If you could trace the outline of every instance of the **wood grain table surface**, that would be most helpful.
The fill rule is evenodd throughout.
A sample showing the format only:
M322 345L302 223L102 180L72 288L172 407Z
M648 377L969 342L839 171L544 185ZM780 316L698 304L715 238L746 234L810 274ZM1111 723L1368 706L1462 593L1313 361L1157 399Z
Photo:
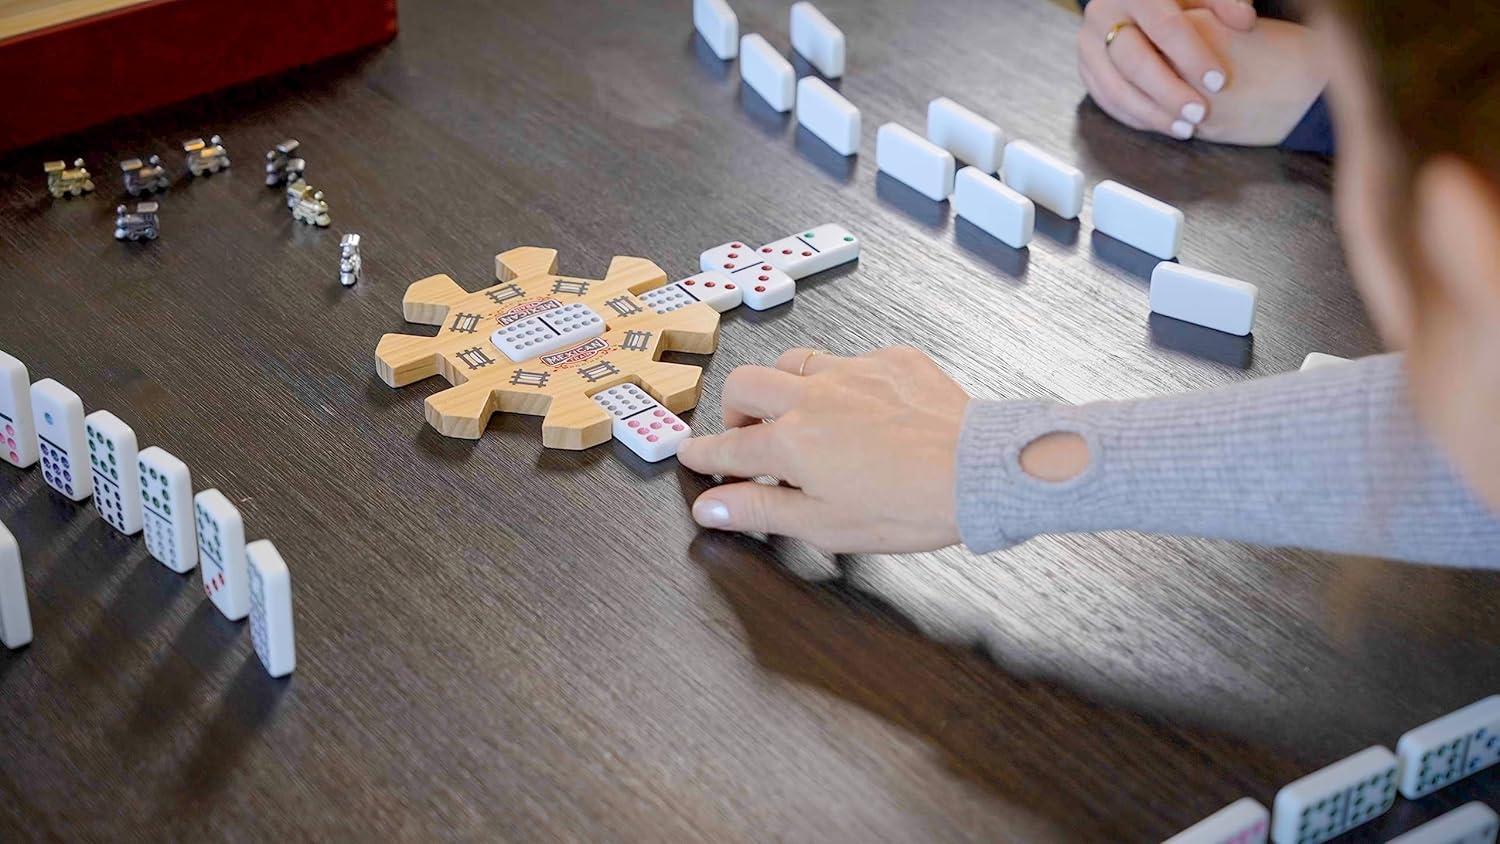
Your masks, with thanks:
M564 274L599 278L613 254L650 257L674 278L694 272L699 251L728 239L769 240L818 222L843 221L864 239L859 263L807 281L789 307L725 315L719 352L703 359L705 394L690 423L714 431L723 376L798 344L851 353L894 342L923 346L977 395L1086 401L1204 388L1294 369L1310 350L1357 357L1379 349L1343 262L1332 219L1329 166L1320 158L1149 138L1115 124L1086 100L1072 60L1076 14L1040 0L819 0L849 36L849 71L838 87L864 111L862 154L846 161L766 106L692 34L688 3L406 1L400 37L389 46L0 158L0 347L134 425L142 443L171 450L242 509L249 538L273 538L293 569L299 668L283 682L264 675L244 624L228 622L202 596L197 576L172 574L95 514L46 490L40 472L0 467L0 518L21 541L37 638L27 649L0 654L0 840L274 840L1157 841L1243 795L1269 803L1283 783L1500 689L1500 576L1128 533L1039 539L1006 553L825 557L795 543L698 531L687 505L709 483L671 462L649 466L613 443L582 452L542 450L538 418L498 416L480 441L447 440L424 425L421 404L440 382L390 389L375 376L373 349L382 333L405 330L399 301L409 281L444 271L472 290L491 282L495 253L520 244L557 247ZM1015 252L874 169L874 130L889 119L921 131L928 99L946 94L1100 178L1118 178L1185 209L1184 261L1260 284L1260 316L1250 339L1147 317L1148 257L1045 213L1031 248ZM183 138L223 134L235 166L206 180L180 177L161 200L163 236L149 245L111 239L119 159L158 152L180 175ZM334 223L327 231L296 224L260 175L263 152L288 135L302 140L310 181L327 193ZM1500 775L1490 771L1420 802L1405 802L1348 841L1382 841L1471 798L1500 802ZM42 160L85 155L101 189L87 198L55 202L43 191ZM786 49L787 2L736 0L742 27ZM366 280L352 291L337 285L338 237L363 234Z

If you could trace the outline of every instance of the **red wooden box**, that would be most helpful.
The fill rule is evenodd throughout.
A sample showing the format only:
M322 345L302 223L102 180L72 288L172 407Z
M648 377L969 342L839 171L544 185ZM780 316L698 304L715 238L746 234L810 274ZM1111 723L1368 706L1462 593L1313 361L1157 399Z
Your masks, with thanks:
M339 54L390 40L397 32L396 0L282 0L270 3L239 0L21 0L0 8L0 80L4 80L4 102L0 106L0 152Z

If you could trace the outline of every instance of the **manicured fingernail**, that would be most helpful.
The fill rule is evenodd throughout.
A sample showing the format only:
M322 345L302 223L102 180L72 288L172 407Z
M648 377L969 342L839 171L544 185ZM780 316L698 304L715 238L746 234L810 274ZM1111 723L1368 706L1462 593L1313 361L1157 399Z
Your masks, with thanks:
M698 524L707 527L716 528L728 525L730 521L730 514L726 505L720 501L701 499L694 503L693 514Z
M1192 138L1194 131L1194 126L1186 121L1179 120L1173 122L1170 128L1173 136L1179 139L1186 140Z
M1203 85L1211 92L1217 93L1222 90L1226 81L1226 77L1221 71L1215 70L1210 70L1203 76Z
M1181 117L1188 122L1195 125L1200 124L1206 115L1206 109L1203 104L1195 102L1190 102L1183 107L1181 111Z

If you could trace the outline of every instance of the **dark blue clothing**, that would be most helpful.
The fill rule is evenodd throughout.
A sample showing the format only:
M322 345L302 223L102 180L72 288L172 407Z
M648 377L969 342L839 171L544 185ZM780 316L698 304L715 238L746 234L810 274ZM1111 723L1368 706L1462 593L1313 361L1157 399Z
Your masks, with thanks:
M1280 144L1283 148L1332 156L1336 148L1333 126L1325 95L1318 96L1299 122ZM1271 0L1257 0L1254 4L1258 14L1263 17L1294 21L1301 21L1301 16L1292 8L1298 4ZM1085 7L1090 0L1079 0L1080 9Z

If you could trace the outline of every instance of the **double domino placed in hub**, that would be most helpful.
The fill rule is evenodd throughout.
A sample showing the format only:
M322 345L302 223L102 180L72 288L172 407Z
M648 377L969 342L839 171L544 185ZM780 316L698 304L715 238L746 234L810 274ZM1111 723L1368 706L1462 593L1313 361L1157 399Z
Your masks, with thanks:
M1261 803L1251 798L1243 798L1167 840L1164 844L1264 844L1267 838L1270 821L1270 814Z
M684 422L635 384L625 383L595 394L592 399L611 416L613 436L647 462L657 462L676 454L680 444L691 436L691 430Z
M1259 289L1249 283L1170 262L1159 263L1152 273L1149 298L1151 311L1227 333L1242 336L1250 333L1253 327Z
M1169 261L1180 253L1185 217L1179 209L1114 181L1106 180L1096 185L1093 194L1093 222L1096 230L1161 259Z
M1009 143L1005 149L1002 169L1005 183L1037 204L1066 219L1074 219L1082 212L1084 193L1084 175L1081 170L1054 157L1029 142L1018 140Z
M1390 841L1389 844L1494 844L1500 831L1500 816L1483 803L1476 801L1460 807Z
M158 447L150 447L141 452L137 462L141 504L147 549L154 558L177 573L185 573L197 566L198 558L190 471L182 461Z
M952 154L899 124L887 122L877 130L876 153L878 169L935 201L944 201L953 191L956 165Z
M796 92L796 75L790 63L759 34L752 33L741 38L739 46L741 79L760 95L773 110L785 113L793 108Z
M846 61L846 42L844 33L816 8L812 3L803 0L793 4L790 11L789 30L792 47L824 76L831 78L837 78L843 75Z
M957 214L1011 247L1019 249L1027 245L1033 236L1035 224L1035 206L1031 200L1013 190L998 180L971 166L966 167L957 174L952 202Z
M4 525L0 523L0 640L7 648L16 649L28 644L32 639L32 630L27 596L18 544L14 537Z
M142 530L142 512L139 484L137 439L133 430L112 413L100 409L84 418L90 468L94 488L93 503L108 523L125 535L134 535Z
M987 174L996 173L1001 169L1005 147L1005 135L997 125L946 97L940 97L929 102L927 121L927 138L934 144L946 150L955 157Z
M581 302L575 302L564 306L530 316L496 330L490 335L491 343L512 361L519 362L556 351L604 334L605 322L600 315Z
M53 489L74 501L82 501L92 494L93 488L84 423L84 407L78 395L52 379L45 379L30 386L33 418L37 432L44 479Z
M721 60L733 59L737 55L739 38L737 16L724 0L694 0L693 11L695 29L702 36L716 56Z
M258 540L245 547L249 570L250 620L252 640L256 652L270 676L281 677L294 671L296 660L290 572L280 554L270 540Z
M841 155L846 156L852 155L858 151L861 133L861 115L859 109L826 83L814 76L807 76L798 81L796 91L796 116L799 123Z
M1409 731L1398 740L1397 751L1401 761L1400 792L1409 799L1417 799L1500 762L1500 695L1489 697Z
M1398 759L1386 747L1374 746L1300 779L1282 788L1275 797L1272 837L1275 844L1318 844L1365 823L1389 810L1395 800Z
M32 412L29 373L21 360L0 351L0 458L20 468L25 468L35 464L39 457L36 430Z
M243 518L238 510L215 488L196 494L194 505L202 580L205 593L226 617L236 621L245 618L249 611L249 594Z

